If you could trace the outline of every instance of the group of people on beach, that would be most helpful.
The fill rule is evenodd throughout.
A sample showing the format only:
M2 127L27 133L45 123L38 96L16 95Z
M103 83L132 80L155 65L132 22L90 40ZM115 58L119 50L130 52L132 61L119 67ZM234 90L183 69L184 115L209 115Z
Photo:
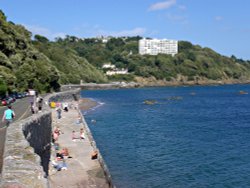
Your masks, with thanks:
M30 109L32 114L35 114L42 111L43 103L43 98L37 94L36 96L30 96Z
M84 131L83 128L81 128L79 134L79 135L78 137L75 130L72 131L72 137L71 135L72 141L83 140L85 139Z
M54 128L52 138L52 146L54 147L55 153L55 157L52 161L51 163L54 168L58 171L63 170L67 170L67 166L66 159L69 158L73 158L69 155L69 151L67 147L61 147L59 144L58 140L60 135L63 134L64 134L58 126ZM79 134L79 136L77 136L75 131L72 131L72 141L80 140L84 140L85 138L84 132L83 128L81 128Z
M69 153L69 149L66 147L61 147L58 142L60 135L64 134L64 133L60 128L59 126L55 126L52 133L52 148L54 149L55 153L54 158L51 162L52 166L58 171L63 170L67 170L67 166L66 159L71 158L72 158ZM2 122L6 122L6 127L8 127L15 117L16 116L14 111L11 106L8 106L8 107L4 112L2 119ZM77 105L67 104L69 103L65 103L61 104L58 104L57 108L56 106L57 120L61 119L61 115L62 111L64 112L68 112L70 108L74 108L74 109L78 110L78 103ZM72 141L82 141L86 139L84 129L80 127L79 132L74 130L72 131L71 138ZM95 159L97 159L99 153L95 150L90 154L90 158L94 160ZM41 103L40 107L38 104L38 110L41 111L42 107L43 99L41 98L36 100L37 104ZM81 116L78 112L77 120L76 124L81 124L82 122ZM59 122L56 123L60 123L60 120Z
M58 171L63 170L67 170L68 166L67 165L67 161L65 161L69 158L72 158L69 153L69 149L66 147L61 147L58 142L60 135L61 135L65 133L61 130L59 126L55 126L53 130L52 139L52 144L55 151L55 156L51 163L54 168ZM69 103L70 104L66 103L57 103L55 108L57 120L55 123L60 124L62 116L62 113L66 113L70 110L74 108L74 109L78 110L78 105ZM74 142L79 141L83 141L86 139L84 130L81 126L77 132L74 128L69 136L71 136L71 140ZM98 154L97 150L94 150L90 155L90 159L94 160L98 158ZM82 122L82 117L80 113L78 113L76 123L76 125L80 125ZM66 132L65 132L66 135L68 133Z
M58 102L56 103L55 104L55 108L57 115L57 119L61 119L62 117L61 115L63 110L63 112L68 112L70 108L71 109L73 108L73 104L70 103L69 105L67 102L63 102L63 103ZM74 104L74 109L78 109L78 105L76 104Z
M51 162L52 166L58 171L63 170L67 170L67 168L68 168L66 159L71 158L72 158L69 153L69 149L66 147L62 147L59 143L59 139L60 135L64 134L64 132L61 130L59 125L58 125L54 127L52 135L52 145L55 151L54 158ZM62 116L62 113L66 113L70 110L74 108L76 110L78 110L78 104L64 103L56 103L55 105L56 117L57 119L56 124L60 124ZM79 130L80 131L72 130L71 135L70 134L72 142L78 141L82 141L86 139L84 129L80 127ZM78 113L76 123L76 125L80 125L82 122L82 118L80 113ZM98 152L96 151L92 151L94 152L90 154L91 159L97 159ZM66 135L68 133L66 132L65 132Z
M71 137L72 141L83 140L85 139L85 136L83 128L80 128L79 135L79 137L74 129L72 132ZM64 134L60 129L58 125L57 127L54 128L52 136L52 143L54 143L58 141L59 135Z

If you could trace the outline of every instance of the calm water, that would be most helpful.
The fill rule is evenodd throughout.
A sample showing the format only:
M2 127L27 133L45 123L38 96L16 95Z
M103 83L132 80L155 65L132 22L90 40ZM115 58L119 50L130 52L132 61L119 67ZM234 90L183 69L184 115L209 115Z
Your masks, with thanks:
M82 92L82 97L90 97L105 104L98 108L87 113L86 120L89 125L111 173L115 186L124 188L169 187L250 187L250 94L246 95L240 95L238 91L243 90L250 93L250 85L232 85L230 86L180 87L151 88L93 91L86 91ZM147 99L156 100L158 103L154 105L147 105L142 102ZM92 118L96 120L96 124L91 123Z

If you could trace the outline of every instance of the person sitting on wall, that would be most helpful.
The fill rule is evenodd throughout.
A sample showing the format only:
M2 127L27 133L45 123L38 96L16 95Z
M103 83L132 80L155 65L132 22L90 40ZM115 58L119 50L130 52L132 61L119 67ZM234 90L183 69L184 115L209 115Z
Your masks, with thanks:
M69 155L68 147L67 149L66 147L62 149L61 154L66 157L70 156Z
M84 140L85 138L84 131L82 127L80 130L80 140Z
M66 103L63 103L63 110L66 112L68 112L68 103L64 102Z
M43 98L41 97L39 97L38 102L38 111L41 111L42 110L43 102Z
M93 160L98 158L98 153L96 149L91 155L91 159Z
M56 153L56 160L60 161L60 160L64 159L64 157L62 153L61 152L57 152L59 153Z
M62 133L60 129L58 128L60 127L56 127L53 132L53 137L55 141L57 141L60 134Z
M63 157L69 157L69 152L67 148L62 148L62 150L56 153L56 156L57 160L61 160L65 158Z
M76 141L77 138L74 130L72 132L71 139L72 137L72 141Z

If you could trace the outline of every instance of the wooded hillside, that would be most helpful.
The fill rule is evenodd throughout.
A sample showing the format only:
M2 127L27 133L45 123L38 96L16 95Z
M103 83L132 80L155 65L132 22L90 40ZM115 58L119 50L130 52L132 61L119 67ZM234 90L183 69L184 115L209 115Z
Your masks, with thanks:
M141 36L129 37L110 38L106 44L99 38L80 39L74 36L66 36L66 38L58 38L54 41L50 41L45 37L40 35L36 35L31 40L32 34L21 25L17 25L7 20L3 12L0 12L0 94L7 90L12 91L18 90L22 91L32 87L40 92L48 92L54 90L59 90L60 84L77 83L81 80L88 82L102 83L112 81L134 81L136 77L147 78L154 78L157 80L163 80L170 81L182 76L190 80L204 79L215 80L237 79L242 81L250 79L250 61L245 61L234 56L228 57L219 54L211 49L198 46L186 41L178 41L178 54L173 57L169 55L160 54L156 56L144 55L138 55L138 42ZM105 76L105 71L100 67L107 63L113 64L118 68L125 68L129 71L128 75Z

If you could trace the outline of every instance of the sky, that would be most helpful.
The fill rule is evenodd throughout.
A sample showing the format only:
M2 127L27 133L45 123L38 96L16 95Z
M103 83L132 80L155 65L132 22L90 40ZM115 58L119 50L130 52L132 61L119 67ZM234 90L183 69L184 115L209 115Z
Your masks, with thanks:
M250 1L248 0L0 0L0 9L5 13L8 21L23 25L34 34L39 34L44 36L51 40L68 35L85 38L100 36L134 36L139 35L143 37L148 37L162 39L184 40L203 47L208 47L223 55L228 56L232 55L245 60L250 60Z

